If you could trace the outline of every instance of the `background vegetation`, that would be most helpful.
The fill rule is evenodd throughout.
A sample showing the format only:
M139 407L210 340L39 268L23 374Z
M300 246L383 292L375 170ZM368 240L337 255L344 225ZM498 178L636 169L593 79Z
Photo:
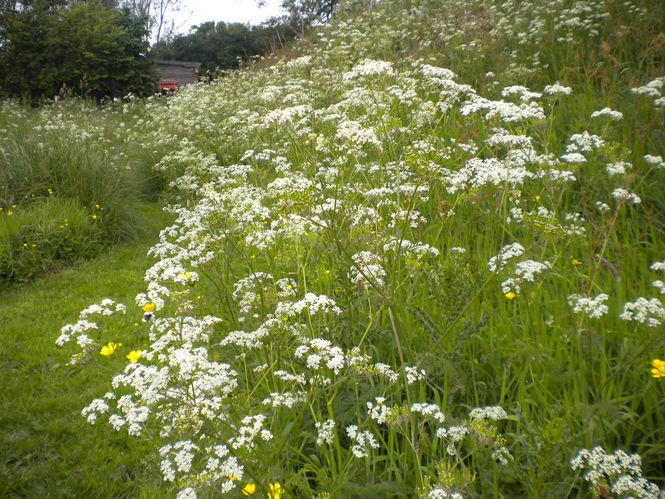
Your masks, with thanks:
M127 173L121 185L143 197L162 188L176 218L150 249L155 260L137 260L146 284L106 283L93 267L81 267L89 287L71 291L78 305L29 329L35 339L14 339L2 362L34 384L13 385L3 437L15 449L3 463L3 485L10 495L49 488L33 478L49 459L18 443L29 411L31 431L61 450L65 444L46 425L53 411L36 406L35 392L72 414L84 388L89 432L67 432L68 459L81 471L73 478L58 470L58 486L84 492L92 477L103 482L108 495L134 494L137 480L149 490L184 497L250 493L266 497L658 497L665 478L665 414L662 410L665 347L663 295L665 135L662 62L665 56L665 6L641 1L562 0L553 2L471 0L341 1L328 24L314 28L289 46L289 58L268 57L219 79L185 88L172 97L121 102L107 108L63 113L60 103L33 112L7 103L3 149L10 173L0 217L10 233L22 204L35 220L70 209L81 239L120 233L129 215L118 213L106 229L96 206L107 188L65 195L69 182L41 176L39 164L79 164L92 171L102 162ZM17 311L42 307L36 291L61 278L57 275L2 294L13 332L28 320ZM112 441L102 473L79 460L91 439ZM99 125L91 138L71 148L41 136L47 126L73 144L88 120ZM76 397L64 397L68 382L49 383L36 372L66 373ZM104 273L131 267L130 262L100 260ZM125 312L100 303L108 296L127 305ZM57 238L44 221L44 243ZM43 258L23 262L24 269L38 268ZM28 358L51 359L36 367Z

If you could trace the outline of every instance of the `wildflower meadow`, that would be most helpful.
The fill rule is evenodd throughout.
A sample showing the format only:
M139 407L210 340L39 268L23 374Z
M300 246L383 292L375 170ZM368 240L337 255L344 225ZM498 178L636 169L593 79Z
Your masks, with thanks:
M665 497L665 3L642 0L384 0L342 1L334 18L275 56L267 56L216 79L188 86L169 97L129 98L90 109L83 103L54 103L37 111L3 103L2 152L49 157L65 146L54 138L40 147L46 122L70 129L78 118L76 150L107 171L123 172L117 189L132 189L132 196L108 189L70 198L54 180L25 181L26 186L0 213L0 234L12 233L11 253L33 251L25 230L9 225L22 209L36 212L43 203L75 204L79 229L108 242L148 222L128 212L149 200L163 204L169 220L149 249L142 289L128 300L108 293L100 282L79 312L44 332L61 369L91 395L75 412L84 430L123 447L141 473L122 475L130 488L104 494L175 497L455 497ZM44 244L55 239L60 224L42 232ZM4 181L4 185L18 193L18 174ZM43 260L24 258L20 264L29 269ZM11 129L19 112L24 133Z

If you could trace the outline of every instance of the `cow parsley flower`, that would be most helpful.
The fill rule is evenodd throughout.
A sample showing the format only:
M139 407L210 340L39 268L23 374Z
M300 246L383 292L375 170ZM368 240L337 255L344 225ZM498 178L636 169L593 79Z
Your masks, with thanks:
M585 313L588 317L597 319L607 314L609 309L608 306L603 304L609 297L605 294L600 294L591 299L577 294L573 294L568 297L568 303L573 309L573 313Z
M645 324L649 327L655 327L661 324L661 321L665 320L665 309L658 298L647 299L640 297L633 302L626 303L622 312L620 318L627 321L634 321Z
M608 107L604 107L604 108L598 111L593 112L590 117L592 118L601 117L606 117L613 121L619 121L623 118L623 114L619 111L615 111Z
M332 444L334 437L335 420L328 419L322 423L316 421L315 426L317 430L317 438L316 443L320 446L324 444L324 443L328 445Z

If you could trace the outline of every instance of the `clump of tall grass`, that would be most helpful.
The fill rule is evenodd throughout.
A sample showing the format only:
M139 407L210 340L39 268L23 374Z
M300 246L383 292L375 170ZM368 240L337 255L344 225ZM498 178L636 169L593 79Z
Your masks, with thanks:
M184 89L164 107L151 106L150 134L162 156L155 166L180 193L176 224L165 229L151 252L161 260L145 272L146 290L135 298L150 329L151 345L137 355L81 413L91 423L106 419L113 429L154 441L155 469L186 498L204 490L302 496L553 496L584 495L586 482L598 494L653 494L665 471L665 419L661 411L663 339L663 216L657 191L665 176L662 91L665 81L651 63L631 69L636 81L628 85L621 73L609 72L613 85L601 87L586 73L566 74L578 45L584 62L594 57L595 37L609 36L613 18L635 23L644 18L641 9L613 9L615 2L577 1L543 4L508 2L431 0L344 4L355 16L319 29L313 47L300 46L297 58ZM57 345L78 344L80 353L104 354L109 339L91 317L107 310L99 303L62 328ZM556 39L562 64L542 63L534 50L538 41Z
M7 101L2 107L3 115L0 139L0 220L3 236L2 266L6 269L2 278L20 279L43 272L58 262L71 261L77 257L89 256L109 245L137 235L144 225L141 204L156 197L160 184L152 172L150 160L137 154L129 132L122 133L124 128L141 118L137 116L126 116L121 112L88 106L86 102L68 102L38 109L26 109ZM80 237L66 239L57 237L49 243L48 238L55 235L51 228L60 226L64 219L78 220L87 219L84 225L77 225ZM20 250L23 244L32 245L36 240L41 241L29 258ZM74 225L64 225L74 231Z

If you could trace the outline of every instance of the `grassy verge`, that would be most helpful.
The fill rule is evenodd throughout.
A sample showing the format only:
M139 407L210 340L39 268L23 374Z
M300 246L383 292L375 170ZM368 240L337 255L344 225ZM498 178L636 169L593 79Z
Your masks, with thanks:
M142 273L150 261L145 252L155 240L156 226L165 216L153 214L153 226L146 228L152 235L113 248L92 259L24 284L0 292L0 314L3 318L0 358L2 397L0 420L0 446L3 450L0 460L0 497L109 497L113 496L158 497L156 477L148 475L143 460L145 444L118 433L109 434L106 427L88 425L81 416L81 409L93 398L103 395L110 374L121 369L130 347L147 341L147 332L140 321L141 313L133 304L134 295L143 288ZM56 348L54 344L60 325L70 321L81 309L108 296L128 305L127 315L134 315L141 326L119 332L115 341L123 343L113 356L104 357L95 353L86 365L68 368L69 353Z

